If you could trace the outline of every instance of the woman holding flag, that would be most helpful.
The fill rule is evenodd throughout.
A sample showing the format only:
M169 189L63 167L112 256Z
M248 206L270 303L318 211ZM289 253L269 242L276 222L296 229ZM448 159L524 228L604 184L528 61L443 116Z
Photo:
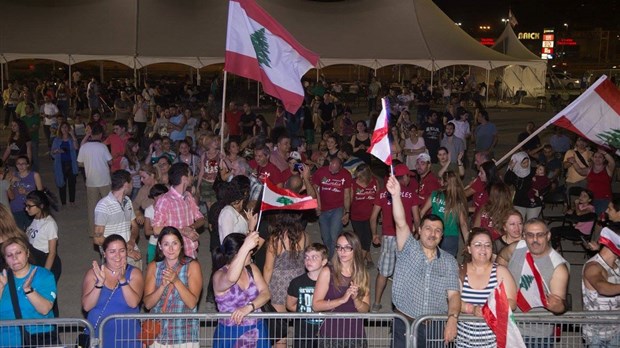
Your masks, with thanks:
M508 269L493 262L493 245L490 232L482 228L473 228L469 235L463 263L460 268L461 290L461 313L483 317L483 307L486 303L489 296L499 284L503 282L508 302L513 311L516 307L516 285ZM456 347L497 347L497 342L495 335L486 323L476 322L458 321Z

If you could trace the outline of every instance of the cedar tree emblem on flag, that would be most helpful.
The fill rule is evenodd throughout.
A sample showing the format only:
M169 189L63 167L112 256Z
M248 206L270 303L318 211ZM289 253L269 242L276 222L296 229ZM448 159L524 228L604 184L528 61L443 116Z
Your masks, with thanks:
M271 62L269 56L269 45L266 39L265 34L265 28L261 28L253 33L251 36L251 41L254 48L256 52L257 59L260 65L270 67Z

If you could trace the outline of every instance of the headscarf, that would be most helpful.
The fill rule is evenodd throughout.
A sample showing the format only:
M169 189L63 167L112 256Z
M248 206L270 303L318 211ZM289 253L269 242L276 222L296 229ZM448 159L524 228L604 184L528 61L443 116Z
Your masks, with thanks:
M524 159L529 159L529 157L526 152L521 151L516 153L511 157L511 161L514 161L515 164L512 170L519 178L524 178L526 177L530 174L531 168L530 169L531 163L525 168L520 165Z

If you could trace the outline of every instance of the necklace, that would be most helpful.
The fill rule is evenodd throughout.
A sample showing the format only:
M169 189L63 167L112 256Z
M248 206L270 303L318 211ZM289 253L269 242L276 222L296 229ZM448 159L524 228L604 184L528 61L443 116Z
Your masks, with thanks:
M106 262L105 267L114 275L115 275L120 271L118 270L114 270L110 268L107 264Z

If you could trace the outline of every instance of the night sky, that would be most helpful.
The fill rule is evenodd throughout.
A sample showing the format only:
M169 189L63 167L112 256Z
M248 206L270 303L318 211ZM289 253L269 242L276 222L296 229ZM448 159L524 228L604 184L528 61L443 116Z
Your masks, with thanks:
M538 31L546 27L554 27L559 30L566 22L571 30L589 30L598 27L608 30L620 30L620 0L514 0L510 1L502 0L475 0L467 2L460 0L433 0L448 16L456 22L462 22L463 29L470 32L481 25L490 25L493 31L501 32L501 18L507 18L510 7L519 23L515 31Z

